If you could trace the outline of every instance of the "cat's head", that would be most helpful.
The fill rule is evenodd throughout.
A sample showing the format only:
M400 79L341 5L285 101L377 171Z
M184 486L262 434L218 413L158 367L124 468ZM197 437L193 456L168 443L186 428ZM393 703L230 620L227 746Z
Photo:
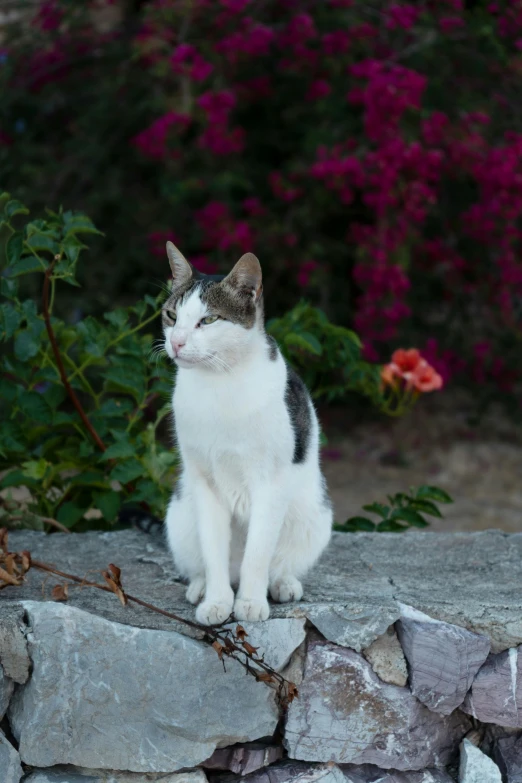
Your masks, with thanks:
M171 242L167 242L167 253L172 273L172 291L162 310L163 328L165 336L165 350L180 368L200 367L226 372L247 354L251 342L263 327L262 274L258 259L251 252L242 256L228 275L205 275L198 272Z

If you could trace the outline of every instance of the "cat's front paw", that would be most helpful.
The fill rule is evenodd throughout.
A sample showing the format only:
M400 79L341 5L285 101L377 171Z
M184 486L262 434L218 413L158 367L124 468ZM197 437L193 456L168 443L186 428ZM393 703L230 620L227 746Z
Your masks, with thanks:
M214 625L223 623L229 618L232 613L233 605L232 601L205 600L196 608L196 621L203 625Z
M289 575L276 580L269 586L270 594L273 600L281 603L301 600L303 595L303 588L301 583L296 577Z
M199 603L202 599L205 593L205 577L196 577L190 582L186 591L186 597L188 602L195 605Z
M269 608L268 601L266 599L245 599L237 598L234 604L234 614L237 621L244 621L257 622L267 620L269 616Z

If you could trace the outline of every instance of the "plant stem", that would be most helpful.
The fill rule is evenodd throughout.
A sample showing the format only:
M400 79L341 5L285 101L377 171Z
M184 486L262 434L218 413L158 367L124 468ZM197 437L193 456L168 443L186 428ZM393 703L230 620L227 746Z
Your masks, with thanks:
M98 447L102 451L106 451L106 446L92 425L87 416L67 377L59 347L54 332L51 322L49 308L49 292L51 276L54 263L53 261L45 271L42 301L43 315L47 331L57 365L61 380L83 423Z

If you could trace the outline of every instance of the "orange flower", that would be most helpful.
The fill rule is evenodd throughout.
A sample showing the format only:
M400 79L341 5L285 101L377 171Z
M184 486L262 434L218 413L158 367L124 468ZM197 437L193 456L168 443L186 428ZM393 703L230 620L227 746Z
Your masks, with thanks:
M443 379L426 360L421 357L420 352L416 349L398 349L393 353L391 362L383 367L381 373L381 379L385 385L393 385L399 380L403 380L408 388L413 388L420 392L427 392L442 388Z
M443 379L427 361L421 360L414 371L410 382L414 388L423 393L428 392L442 388L443 384Z
M421 360L420 352L416 349L397 349L392 355L392 364L396 365L400 371L401 375L414 371Z

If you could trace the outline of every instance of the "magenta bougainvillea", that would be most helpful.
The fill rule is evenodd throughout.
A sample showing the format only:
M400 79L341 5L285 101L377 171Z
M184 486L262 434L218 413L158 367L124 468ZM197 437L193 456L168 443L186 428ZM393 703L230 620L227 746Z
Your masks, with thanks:
M163 239L174 236L204 272L217 270L243 251L254 250L262 259L270 291L286 305L299 294L313 298L360 333L367 358L378 359L408 339L422 345L423 355L445 380L459 376L512 392L522 376L508 356L518 347L522 326L522 113L518 107L522 76L522 1L465 3L461 0L419 0L415 3L345 0L270 0L262 4L244 0L150 0L144 3L122 50L149 88L148 100L139 109L140 124L126 135L128 165L138 181L146 170L154 211L143 230L151 256L160 255ZM62 82L72 39L76 51L94 36L94 19L70 22L70 3L50 0L42 3L32 23L42 43L34 54L27 84L34 93ZM97 56L122 44L120 27L97 37ZM6 121L0 127L0 146L12 145L14 130ZM122 87L118 111L125 117L133 113ZM23 50L13 45L6 55L16 61ZM90 5L100 11L111 2L100 0Z

